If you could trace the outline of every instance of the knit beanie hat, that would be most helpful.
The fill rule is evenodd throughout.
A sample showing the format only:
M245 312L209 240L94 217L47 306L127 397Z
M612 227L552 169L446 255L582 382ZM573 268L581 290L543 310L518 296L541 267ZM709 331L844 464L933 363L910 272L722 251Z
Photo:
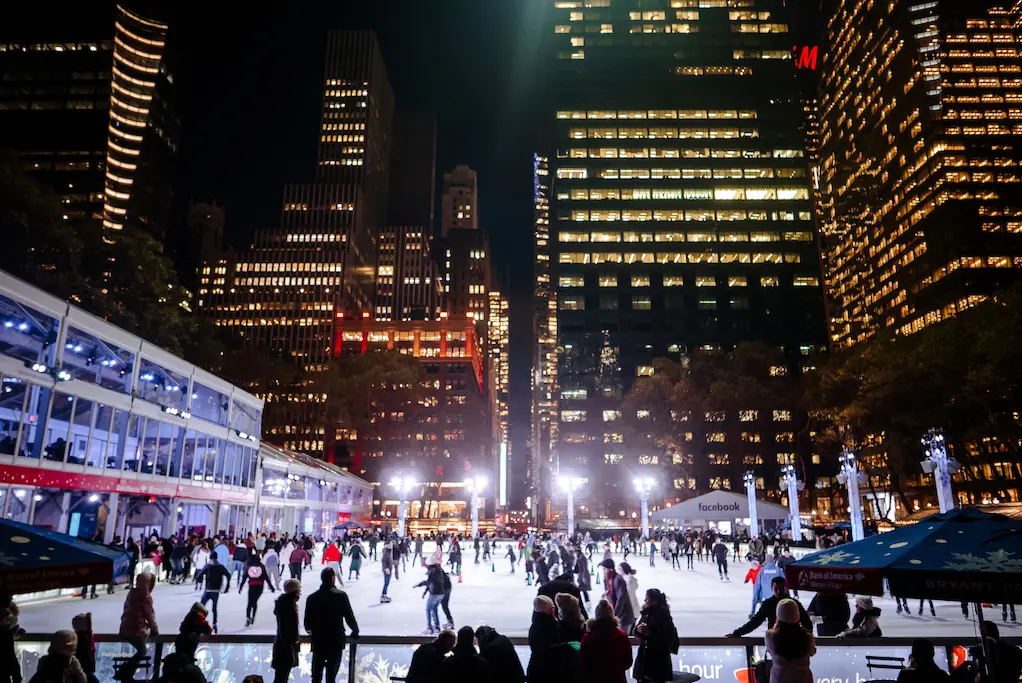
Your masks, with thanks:
M197 612L205 616L208 615L208 611L206 607L200 602L194 602L191 608L191 611Z
M784 623L797 624L800 622L800 612L798 608L798 604L794 599L786 598L777 603L776 614L777 620Z

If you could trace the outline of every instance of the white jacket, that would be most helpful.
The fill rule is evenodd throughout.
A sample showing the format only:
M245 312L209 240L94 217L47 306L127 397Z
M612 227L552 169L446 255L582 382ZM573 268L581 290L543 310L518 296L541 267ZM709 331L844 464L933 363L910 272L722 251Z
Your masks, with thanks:
M634 575L629 574L629 575L624 576L628 591L629 600L630 600L636 620L638 620L641 610L641 604L637 596L638 584L637 580Z

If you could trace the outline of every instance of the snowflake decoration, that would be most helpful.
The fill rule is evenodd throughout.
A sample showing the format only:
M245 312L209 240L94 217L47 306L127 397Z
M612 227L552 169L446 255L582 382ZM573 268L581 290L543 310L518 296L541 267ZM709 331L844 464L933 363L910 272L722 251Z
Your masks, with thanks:
M398 664L390 665L388 661L374 652L371 652L359 658L356 668L356 681L371 683L390 683L392 677L407 677L408 667Z
M1014 557L1015 553L1003 550L998 550L987 553L985 557L981 557L971 554L963 554L957 553L951 554L955 561L945 563L944 568L965 571L970 571L1014 573L1022 572L1022 559Z
M4 552L0 551L0 566L9 567L14 567L18 562L20 558L18 556L9 554Z
M829 564L842 563L851 558L856 558L857 556L853 553L848 552L841 550L839 550L834 552L822 555L813 559L811 564L818 565L825 565Z

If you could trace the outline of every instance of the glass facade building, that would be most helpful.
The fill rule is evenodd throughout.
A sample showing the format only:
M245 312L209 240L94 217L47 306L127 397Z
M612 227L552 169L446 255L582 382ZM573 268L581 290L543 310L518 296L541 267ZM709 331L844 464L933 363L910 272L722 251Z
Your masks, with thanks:
M1019 3L985 1L965 3L942 0L913 3L868 3L846 0L836 4L827 24L829 51L823 55L819 105L820 164L826 270L831 308L831 336L836 346L851 346L885 330L905 336L967 309L1017 280L1022 264L1022 199L1020 192L1022 153L1022 59Z
M727 350L752 339L784 351L788 372L801 373L827 344L817 233L813 217L803 114L792 56L788 3L777 0L552 0L549 31L553 84L548 124L553 140L547 154L550 176L550 277L556 304L558 422L553 470L585 478L576 518L630 518L639 506L631 484L633 476L655 475L668 501L713 488L739 489L746 468L769 482L781 464L797 459L790 430L790 405L769 414L744 414L695 416L685 453L668 455L628 439L620 404L635 378L652 373L654 358L680 359L699 350ZM667 478L666 459L682 458L687 476ZM756 434L756 447L729 441L740 433Z
M165 507L179 503L181 518L189 518L192 503L207 510L202 522L190 524L208 529L249 528L255 497L263 401L141 339L0 272L0 480L4 518L69 530L71 511L83 506L78 535L100 534L107 539L141 528L175 532L178 518ZM214 504L212 520L206 506Z

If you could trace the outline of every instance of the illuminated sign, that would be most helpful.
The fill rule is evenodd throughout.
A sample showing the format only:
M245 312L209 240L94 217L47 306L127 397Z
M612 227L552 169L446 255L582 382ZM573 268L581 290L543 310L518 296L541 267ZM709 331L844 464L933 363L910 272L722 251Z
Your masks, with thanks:
M818 50L818 46L802 46L800 50L798 46L793 46L792 50L794 55L796 69L806 69L815 70L817 65Z

